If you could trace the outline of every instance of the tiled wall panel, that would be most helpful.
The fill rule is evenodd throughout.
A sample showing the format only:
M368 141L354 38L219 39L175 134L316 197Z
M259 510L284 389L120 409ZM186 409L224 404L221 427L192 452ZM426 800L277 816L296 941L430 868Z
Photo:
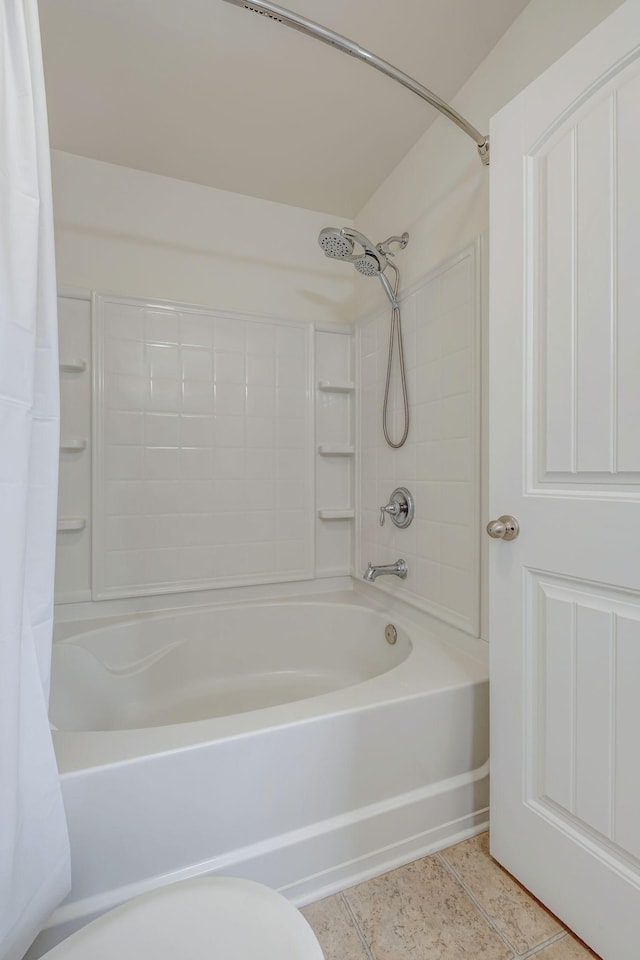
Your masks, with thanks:
M476 636L479 631L479 515L480 493L479 458L479 321L480 309L477 250L475 244L434 272L405 295L401 303L411 422L408 440L401 449L391 449L384 441L381 421L389 336L389 311L385 304L378 314L361 322L358 329L359 439L360 444L358 540L358 573L370 562L383 565L404 558L410 570L406 581L391 577L379 578L372 587L396 593ZM415 497L416 511L412 526L399 530L388 518L382 528L379 523L380 509L396 486L407 486ZM389 422L393 440L402 434L402 403L398 370L394 364Z
M309 325L235 316L172 304L150 303L124 298L96 296L94 303L94 360L95 382L93 528L93 598L100 599L261 582L301 579L313 576L314 546L313 414L311 384L313 337Z

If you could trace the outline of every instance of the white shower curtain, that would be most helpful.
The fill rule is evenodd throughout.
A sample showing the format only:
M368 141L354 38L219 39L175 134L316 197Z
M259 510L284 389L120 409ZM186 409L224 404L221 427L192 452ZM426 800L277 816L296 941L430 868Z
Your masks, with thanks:
M51 644L59 434L56 299L49 150L42 61L36 0L0 0L0 960L20 960L47 917L69 890L69 848L60 787L47 716Z

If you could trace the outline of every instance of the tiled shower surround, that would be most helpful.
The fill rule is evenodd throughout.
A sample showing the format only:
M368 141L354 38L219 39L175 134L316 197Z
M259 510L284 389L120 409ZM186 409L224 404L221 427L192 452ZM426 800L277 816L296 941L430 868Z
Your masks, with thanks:
M326 384L351 382L353 327L229 313L170 302L148 301L116 296L71 291L59 297L61 385L61 453L56 600L62 602L110 599L349 575L353 537L353 457L319 455L353 442L353 391L327 392Z
M406 358L411 427L404 447L392 450L383 438L381 415L387 363L390 318L388 305L361 323L358 331L359 435L359 487L361 512L358 536L357 571L361 574L369 561L382 565L402 558L407 561L409 572L405 581L388 575L375 581L376 589L392 591L477 637L479 630L479 358L479 251L475 244L428 276L404 295L401 304L404 350ZM399 529L387 517L383 526L379 525L380 510L397 486L408 487L415 499L415 519L408 528ZM389 420L393 440L402 434L402 404L396 350Z
M313 450L313 410L311 402L311 327L301 325L217 316L208 311L128 302L121 298L98 298L94 330L98 340L95 356L101 371L97 401L94 524L94 591L98 597L136 595L187 587L310 576L313 566Z
M369 589L392 592L477 636L479 631L479 313L478 246L471 246L403 294L402 313L411 420L408 442L398 451L385 446L381 417L389 332L389 308L381 292L378 312L356 325L356 371L352 366L353 328L242 315L179 304L96 294L60 299L62 419L57 598L59 602L120 598L354 574L360 578L369 560L376 564L407 560L408 579L380 578ZM416 515L409 529L397 529L388 518L381 528L378 513L396 486L407 486L415 497ZM390 404L390 430L396 438L402 430L399 376L395 366ZM94 406L93 433L87 411Z

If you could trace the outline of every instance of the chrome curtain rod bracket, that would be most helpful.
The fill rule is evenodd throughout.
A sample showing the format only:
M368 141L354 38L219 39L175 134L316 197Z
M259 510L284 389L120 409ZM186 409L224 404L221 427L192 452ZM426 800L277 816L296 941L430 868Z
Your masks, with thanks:
M223 0L227 2L263 16L304 33L339 49L345 53L363 61L401 84L441 112L475 141L482 164L489 165L490 160L489 137L481 134L478 130L441 98L405 73L349 39L295 13L265 0Z

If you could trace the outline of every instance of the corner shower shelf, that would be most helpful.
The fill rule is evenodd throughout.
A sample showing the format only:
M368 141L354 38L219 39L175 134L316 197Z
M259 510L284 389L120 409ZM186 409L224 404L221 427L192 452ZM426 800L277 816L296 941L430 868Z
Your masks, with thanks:
M319 519L328 521L337 520L353 519L355 516L355 509L320 509L317 514Z
M81 451L87 447L87 439L83 438L61 438L60 445L60 451L70 452Z
M355 452L354 446L342 444L323 444L318 447L318 453L322 456L347 456L345 457L353 456Z
M86 518L59 518L57 522L57 532L63 532L80 531L86 527L87 522Z
M355 391L355 384L352 382L334 382L326 380L320 380L318 384L318 389L323 392L344 393L350 393Z
M64 372L84 372L87 368L87 360L80 358L70 358L67 360L61 360L59 363L59 369Z

